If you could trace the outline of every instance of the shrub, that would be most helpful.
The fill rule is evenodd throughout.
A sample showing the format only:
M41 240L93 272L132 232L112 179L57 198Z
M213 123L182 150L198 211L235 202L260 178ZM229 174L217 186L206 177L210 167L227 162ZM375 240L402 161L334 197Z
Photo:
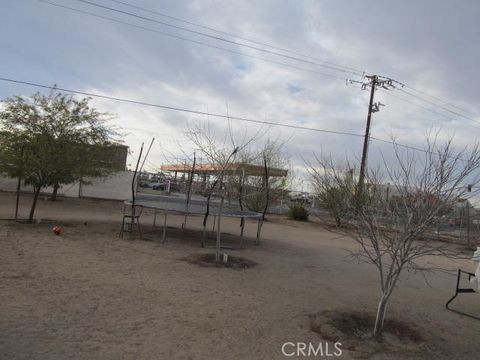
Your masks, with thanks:
M303 204L296 204L291 206L290 205L288 215L290 219L301 221L307 221L309 215L307 210Z

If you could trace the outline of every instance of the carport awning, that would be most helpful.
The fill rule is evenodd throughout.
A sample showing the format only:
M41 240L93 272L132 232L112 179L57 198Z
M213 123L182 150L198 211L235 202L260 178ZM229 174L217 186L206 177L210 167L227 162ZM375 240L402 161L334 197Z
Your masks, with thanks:
M240 175L243 171L246 176L265 176L265 169L263 166L243 163L232 163L226 168L224 173L228 175L234 175L232 174ZM218 175L221 170L221 166L217 164L195 164L194 174ZM165 171L183 173L192 173L192 164L170 164L160 166L161 171ZM267 168L269 177L286 177L288 173L287 170L269 167L271 168Z

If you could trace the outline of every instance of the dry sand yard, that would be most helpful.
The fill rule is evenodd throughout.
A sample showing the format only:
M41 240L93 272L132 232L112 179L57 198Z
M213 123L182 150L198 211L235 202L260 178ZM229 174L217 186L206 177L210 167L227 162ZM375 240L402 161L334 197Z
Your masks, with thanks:
M377 274L371 266L348 260L348 251L356 246L352 240L329 231L316 222L301 223L274 216L264 224L260 247L250 243L245 250L226 250L231 255L240 256L256 262L257 266L247 269L201 267L184 260L190 256L214 251L200 248L196 231L170 230L165 244L160 243L161 229L151 229L152 215L146 212L142 219L151 241L118 237L121 219L121 203L83 199L63 199L58 202L40 201L36 217L44 220L33 226L5 220L0 221L0 359L288 359L280 350L285 342L311 342L317 344L325 340L310 328L315 315L325 311L374 313L378 297ZM429 259L451 272L428 274L429 286L421 274L405 274L390 303L388 317L408 324L422 337L413 344L399 343L368 353L362 346L344 350L341 358L368 357L375 359L477 359L480 352L480 322L445 310L444 303L451 296L455 282L454 270L459 267L472 270L472 262ZM0 218L12 217L15 199L13 194L0 193ZM480 296L464 295L456 306L480 314ZM225 219L225 232L238 233L238 220ZM26 215L29 205L29 195L23 195L21 212ZM169 226L180 228L181 216L171 216ZM53 235L53 224L63 225L65 232L60 236ZM200 217L189 220L190 229L200 229ZM255 226L247 227L247 236L254 237Z

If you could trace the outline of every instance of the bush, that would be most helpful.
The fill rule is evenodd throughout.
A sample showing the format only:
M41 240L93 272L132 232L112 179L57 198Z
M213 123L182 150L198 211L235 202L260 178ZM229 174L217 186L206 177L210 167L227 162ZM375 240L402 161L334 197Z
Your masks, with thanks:
M288 215L290 219L301 221L307 221L309 215L307 210L303 204L296 204L291 206L290 205Z

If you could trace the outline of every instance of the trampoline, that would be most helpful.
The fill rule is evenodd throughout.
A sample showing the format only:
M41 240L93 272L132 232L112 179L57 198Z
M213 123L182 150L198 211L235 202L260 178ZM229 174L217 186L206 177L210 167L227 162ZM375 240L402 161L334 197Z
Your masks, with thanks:
M264 166L242 163L235 163L234 158L239 148L235 148L223 164L196 164L195 151L192 165L182 164L161 166L161 171L174 172L174 180L177 180L178 173L183 173L186 184L185 198L178 196L170 196L137 193L138 176L141 172L154 140L153 139L140 167L140 162L142 158L143 144L140 150L132 180L131 189L132 193L130 201L126 200L123 207L123 219L121 233L128 232L133 233L135 226L141 234L139 216L135 209L139 207L141 215L143 209L150 209L154 211L153 227L156 227L157 214L161 213L164 217L162 242L166 242L167 222L168 214L182 214L186 217L182 225L182 229L186 228L188 215L204 215L203 226L202 247L205 247L206 237L206 229L208 216L212 215L216 221L216 245L217 249L221 247L221 221L222 217L240 218L240 249L243 245L246 219L257 219L257 227L255 245L260 244L260 235L269 198L269 192L266 190L266 202L264 213L253 212L243 210L242 199L244 195L245 180L250 176L263 176L266 185L270 176L287 176L287 170L267 168L266 161ZM229 203L225 204L225 198L230 199L225 193L224 182L226 176L239 176L240 192L238 198L240 209L230 207ZM202 175L201 186L203 195L208 194L207 199L191 198L194 193L193 184L194 176ZM221 194L220 201L211 201L216 187ZM207 186L210 174L216 178L211 186ZM131 212L127 214L127 207L131 208ZM170 185L166 192L170 193Z
M134 206L140 208L153 210L154 213L153 226L156 227L158 213L163 214L163 223L162 242L166 242L167 228L168 214L178 214L185 215L185 221L182 225L182 227L186 226L186 220L189 215L205 215L207 211L207 202L203 200L194 200L193 198L187 206L185 199L168 196L138 194L134 204L129 200L124 201L123 214L126 215L128 207ZM209 205L208 211L210 216L214 217L214 223L217 217L227 217L243 219L240 226L240 247L242 247L244 239L244 235L245 219L257 219L257 227L255 244L259 245L262 222L262 214L256 212L239 210L224 206L220 214L220 205L214 202ZM206 224L204 224L201 242L202 247L205 247ZM217 231L218 237L222 233L219 225Z

